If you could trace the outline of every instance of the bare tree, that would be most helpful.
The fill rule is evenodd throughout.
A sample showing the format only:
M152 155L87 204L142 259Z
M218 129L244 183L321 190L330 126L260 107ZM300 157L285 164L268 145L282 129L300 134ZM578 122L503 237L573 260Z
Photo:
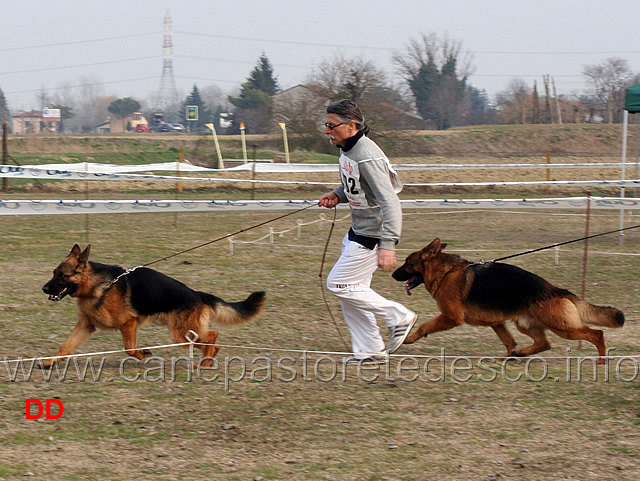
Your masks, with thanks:
M525 81L519 78L515 78L510 80L505 89L496 94L497 119L499 123L508 124L520 123L523 124L531 119L527 114L531 96L531 92Z
M631 85L633 78L633 73L627 60L616 57L610 57L599 64L591 65L586 65L583 70L583 74L588 80L591 87L590 92L597 101L600 115L610 123L621 121L621 116L624 105L625 89Z
M361 57L347 58L342 52L338 52L330 59L325 59L313 69L307 80L307 84L312 86L318 91L325 92L325 100L337 100L347 98L356 102L360 105L370 124L378 131L402 127L411 116L408 106L397 89L393 86L384 70L377 67L372 61L368 61Z
M204 87L200 89L200 94L202 99L206 104L211 111L215 111L220 108L228 110L232 107L228 100L228 94L224 93L222 89L217 86L212 84Z
M324 90L330 95L332 100L347 98L358 102L377 89L384 88L387 84L386 74L383 70L376 67L374 63L361 57L346 58L343 52L338 52L330 59L325 59L316 66L308 77L306 82Z
M96 127L107 119L108 113L107 109L109 105L116 97L106 97L104 93L104 85L100 79L89 77L82 77L79 81L79 88L73 105L73 109L76 114L67 124L68 128L75 132L89 132L94 131Z

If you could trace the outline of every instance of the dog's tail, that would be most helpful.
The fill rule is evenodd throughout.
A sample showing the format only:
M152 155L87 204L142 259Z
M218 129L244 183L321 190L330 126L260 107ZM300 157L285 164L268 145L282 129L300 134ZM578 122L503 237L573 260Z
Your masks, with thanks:
M616 328L622 327L625 322L625 317L623 312L616 308L608 306L602 306L594 305L582 300L577 299L573 301L579 312L581 318L584 323L603 327Z
M258 291L250 294L248 298L243 301L233 302L227 302L220 298L210 294L202 292L198 293L203 302L211 307L213 311L212 321L221 326L231 326L252 321L258 316L264 307L265 299L265 291Z

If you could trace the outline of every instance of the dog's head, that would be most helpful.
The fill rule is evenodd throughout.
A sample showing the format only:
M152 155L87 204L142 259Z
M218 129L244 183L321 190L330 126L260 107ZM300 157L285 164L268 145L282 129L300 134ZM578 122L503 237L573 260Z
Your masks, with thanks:
M429 266L429 262L437 256L447 245L446 243L441 243L440 239L436 237L429 245L418 251L411 253L406 259L403 265L398 268L392 273L392 277L398 281L405 282L405 288L408 295L411 295L411 290L423 283L428 275Z
M74 297L77 293L78 289L86 275L86 273L90 251L90 244L83 252L76 243L68 255L53 271L53 276L42 288L43 292L49 295L49 300L55 301L59 301L67 295Z

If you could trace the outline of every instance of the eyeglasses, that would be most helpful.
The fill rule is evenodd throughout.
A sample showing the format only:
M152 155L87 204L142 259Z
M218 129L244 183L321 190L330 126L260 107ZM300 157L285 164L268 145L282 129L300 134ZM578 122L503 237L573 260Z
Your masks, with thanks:
M324 123L324 125L327 129L332 130L333 130L339 126L344 124L342 121L341 123L335 124L328 123Z

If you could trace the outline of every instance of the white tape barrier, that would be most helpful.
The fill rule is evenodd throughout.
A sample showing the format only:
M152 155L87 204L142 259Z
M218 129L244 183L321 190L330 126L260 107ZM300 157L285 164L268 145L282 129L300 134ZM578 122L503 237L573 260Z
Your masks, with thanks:
M140 213L163 212L201 212L295 210L317 203L317 200L262 200L258 201L248 200L0 200L0 215L35 215L80 214ZM567 198L493 199L417 199L401 200L403 208L454 209L491 209L495 208L542 209L585 209L587 205L587 197ZM627 210L640 209L640 198L591 197L591 209L623 209ZM347 204L340 204L338 208L346 208Z
M60 180L114 180L137 181L169 181L173 182L184 181L213 182L276 184L318 185L327 186L336 185L340 183L332 182L263 180L203 177L193 177L154 175L80 172L69 171L33 169L21 167L0 166L0 177L13 178L26 178ZM403 185L410 186L451 187L486 186L516 186L520 185L533 186L573 186L610 187L640 187L640 180L633 179L631 180L604 180L582 181L541 181L519 182L500 182L493 181L487 182L451 183L408 183Z
M235 183L242 182L251 183L316 185L339 185L335 182L284 181L274 180L259 180L226 178L173 176L166 175L138 174L98 173L78 171L45 170L37 168L14 167L8 166L0 166L0 178L25 179L54 180L76 180L103 181L108 180L131 181L154 181L187 182L191 181L204 182L230 182Z
M24 165L16 168L31 170L36 170L106 174L112 174L138 172L169 171L176 172L223 172L254 171L258 173L302 173L325 172L338 172L338 164L302 164L298 163L290 164L274 163L264 160L259 160L254 166L253 162L223 169L208 168L195 165L188 162L173 162L123 165L96 163L88 163ZM567 163L539 164L517 163L503 164L393 164L394 170L492 170L515 169L571 169L608 168L637 167L639 163Z

